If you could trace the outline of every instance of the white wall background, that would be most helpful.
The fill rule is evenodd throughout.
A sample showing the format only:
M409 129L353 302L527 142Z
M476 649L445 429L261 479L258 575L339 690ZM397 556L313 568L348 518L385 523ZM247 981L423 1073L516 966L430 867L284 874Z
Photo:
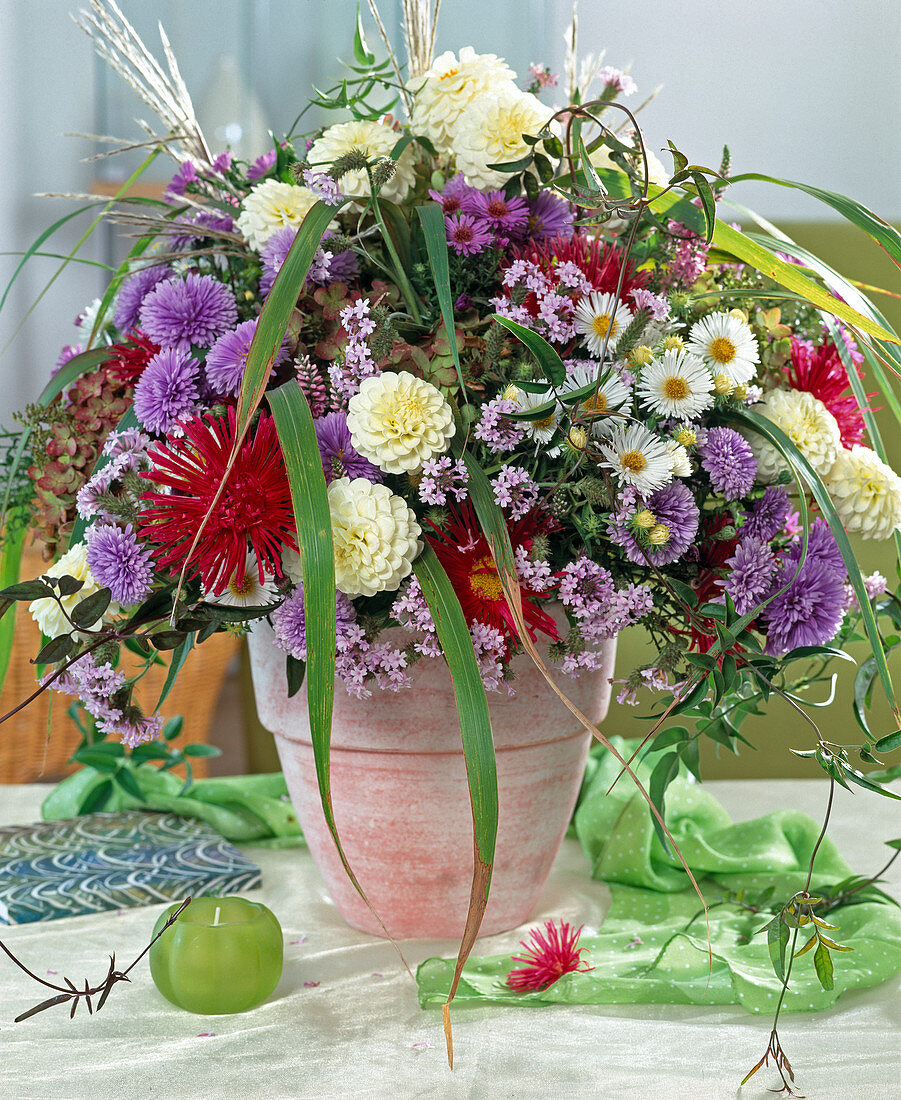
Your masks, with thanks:
M650 148L660 149L670 137L695 161L717 167L723 142L730 144L734 172L754 170L808 182L853 195L890 220L901 221L901 138L899 134L901 18L900 0L752 0L742 5L713 0L580 0L580 36L582 52L606 51L605 64L630 68L640 92L627 102L636 105L661 82L665 88L640 117ZM93 150L90 141L61 135L104 128L122 138L138 134L131 119L147 110L96 63L89 42L67 16L79 0L0 0L0 158L4 201L0 203L0 250L23 251L49 223L74 207L70 202L34 198L34 191L85 191L97 169L81 160ZM158 45L154 22L164 22L196 102L201 103L222 52L235 56L276 133L289 125L313 82L324 86L340 72L333 58L348 56L356 0L119 0L122 8L154 51ZM0 424L10 423L12 411L38 394L62 346L76 337L71 323L80 308L102 290L103 275L94 267L71 265L11 340L57 263L35 258L13 288L0 319ZM505 56L523 76L530 61L546 61L555 72L562 68L563 36L571 14L570 0L443 0L438 51L467 44ZM830 211L798 192L747 184L735 196L773 220L828 220ZM48 242L47 250L68 252L89 222L81 217ZM383 14L396 43L399 0L381 0ZM99 234L81 254L87 259L104 260L109 243ZM0 293L14 270L17 257L0 255Z

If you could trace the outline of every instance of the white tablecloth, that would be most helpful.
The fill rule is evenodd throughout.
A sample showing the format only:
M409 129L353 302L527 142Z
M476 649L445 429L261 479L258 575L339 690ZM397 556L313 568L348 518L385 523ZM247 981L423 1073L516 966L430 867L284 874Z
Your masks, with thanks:
M133 973L133 984L118 984L102 1012L91 1019L82 1008L72 1021L60 1006L17 1025L13 1018L42 999L42 991L0 953L0 1100L100 1100L224 1098L488 1098L627 1097L631 1100L763 1099L778 1082L778 1074L764 1069L739 1093L737 1084L765 1050L771 1022L734 1006L705 1008L660 1005L523 1008L496 1006L459 1009L454 1013L455 1070L447 1068L440 1011L419 1009L415 986L390 944L347 928L333 907L306 850L246 849L263 870L263 887L253 894L276 913L284 929L286 961L282 980L271 1000L248 1014L199 1018L171 1005L155 990L145 961ZM817 1100L876 1100L901 1095L898 978L877 988L846 995L830 1012L783 1017L780 1034L802 1093ZM111 951L125 965L146 945L161 906L5 928L0 935L36 973L57 972L80 984L103 980ZM888 857L883 841L899 834L897 804L875 796L838 790L831 835L855 871L873 873ZM609 900L605 886L589 879L578 844L567 839L530 925L555 917L599 928ZM716 781L707 785L737 821L789 805L821 817L827 786L821 781ZM35 822L46 787L0 787L0 824ZM411 969L429 955L454 955L455 943L410 941L401 945ZM480 941L476 953L488 954L513 949L526 928ZM901 867L888 878L893 896L901 894Z

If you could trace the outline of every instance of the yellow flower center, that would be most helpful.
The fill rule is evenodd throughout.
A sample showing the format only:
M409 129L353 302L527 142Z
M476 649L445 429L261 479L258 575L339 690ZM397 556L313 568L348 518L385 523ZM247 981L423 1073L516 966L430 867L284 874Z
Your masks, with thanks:
M445 80L457 75L460 70L452 68L443 74L438 78L441 80Z
M721 336L714 339L709 346L709 354L717 363L726 364L732 362L736 355L736 348L733 342L725 337Z
M671 532L670 527L664 524L656 524L648 533L648 540L649 544L657 546L663 546L671 539Z
M680 401L685 399L690 396L691 391L689 386L684 378L677 376L672 376L665 379L662 389L664 396L670 400Z
M480 598L493 601L497 601L503 598L503 588L493 561L490 557L483 557L474 563L469 579L472 592Z
M686 428L682 428L676 434L675 439L677 443L685 447L692 446L697 442L697 435L692 429Z
M606 336L609 330L611 336L615 335L619 327L615 319L611 318L609 314L603 313L593 317L591 324L592 330L595 336L602 338Z
M643 509L634 515L633 520L633 525L639 529L650 530L657 524L656 516L648 509Z
M631 450L623 453L620 457L620 461L623 469L632 473L639 473L647 467L647 461L641 450Z
M583 403L583 408L589 411L598 412L603 412L608 410L609 404L605 395L601 392L597 392L586 399Z
M235 577L229 581L228 590L233 597L245 598L251 595L255 589L254 577L251 572L246 572L243 580L239 583Z
M555 424L555 418L553 412L545 417L532 422L534 430L547 430L553 428Z
M663 344L664 350L682 351L684 347L684 341L677 335L673 335L666 337Z

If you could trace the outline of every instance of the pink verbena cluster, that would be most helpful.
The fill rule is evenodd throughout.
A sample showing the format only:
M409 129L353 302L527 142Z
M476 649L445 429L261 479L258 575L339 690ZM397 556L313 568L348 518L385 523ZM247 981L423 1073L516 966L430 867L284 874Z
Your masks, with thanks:
M373 359L366 339L375 331L376 325L369 315L370 307L367 299L362 297L354 303L343 308L340 313L340 321L348 336L342 362L335 361L329 368L329 376L334 392L345 401L358 392L363 379L379 373L379 368Z
M427 460L422 467L422 478L418 487L420 500L428 504L439 506L446 504L449 493L453 495L458 502L464 500L468 494L469 475L464 460L454 461L446 455L439 458Z
M490 300L497 313L538 332L552 343L564 344L573 339L576 331L573 321L573 293L586 294L593 288L575 264L567 263L557 269L557 283L531 261L517 259L504 271L503 284L508 292L520 287L535 297L535 314L523 304L517 305L505 293ZM564 278L559 278L562 267Z

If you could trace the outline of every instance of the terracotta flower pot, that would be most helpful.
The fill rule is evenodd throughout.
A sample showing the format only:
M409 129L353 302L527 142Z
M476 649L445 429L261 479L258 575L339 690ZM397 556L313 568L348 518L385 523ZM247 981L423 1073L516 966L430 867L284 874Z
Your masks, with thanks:
M443 660L423 660L411 668L412 687L393 693L376 689L365 702L349 697L341 684L336 685L331 748L331 778L335 821L351 867L393 938L460 938L466 922L473 866L472 817L451 680ZM516 696L488 695L498 766L499 820L495 867L481 934L496 933L524 923L535 905L565 833L581 781L590 741L526 656L516 659ZM322 813L313 759L305 690L288 699L285 677L285 654L272 643L272 629L262 621L250 635L250 654L258 711L262 724L274 734L286 781L310 851L340 912L350 925L377 936L384 933L345 875ZM561 687L593 722L601 722L608 708L616 639L608 641L603 669L576 679L560 677Z

